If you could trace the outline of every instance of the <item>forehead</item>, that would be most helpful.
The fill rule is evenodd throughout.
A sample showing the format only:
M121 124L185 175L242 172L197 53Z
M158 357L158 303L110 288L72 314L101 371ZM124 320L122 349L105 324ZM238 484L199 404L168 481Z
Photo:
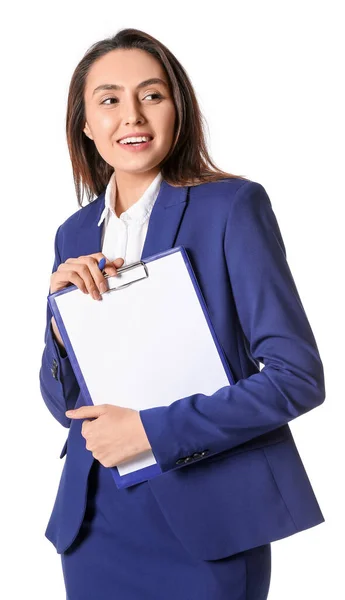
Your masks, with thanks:
M137 84L146 79L157 77L168 80L162 67L159 61L145 51L138 49L119 49L110 52L96 60L92 65L88 73L86 80L85 91L86 95L91 96L93 91L98 85L107 84L117 84L135 88Z

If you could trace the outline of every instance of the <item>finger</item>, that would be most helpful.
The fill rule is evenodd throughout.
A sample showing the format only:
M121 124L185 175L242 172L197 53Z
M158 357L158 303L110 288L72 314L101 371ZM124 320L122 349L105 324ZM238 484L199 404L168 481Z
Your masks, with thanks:
M55 272L51 275L50 282L50 294L72 284L77 286L79 289L85 293L87 293L87 289L82 278L69 266L65 265L62 263Z
M124 263L124 259L122 258L118 258L113 261L107 261L103 270L104 271L110 276L116 276L117 274L117 269L121 267Z
M109 261L107 257L106 257L103 253L99 252L98 253L94 253L87 256L97 259L97 267L102 258L104 258L106 262L102 270L100 271L108 273L110 275L116 275L116 268L111 261ZM85 257L78 257L81 258L87 258Z
M123 267L124 259L119 257L120 258L116 258L113 262L117 268L120 268L122 265Z
M100 300L101 299L99 287L100 281L104 281L104 278L98 266L99 263L102 258L107 258L101 253L96 253L92 255L79 256L78 258L70 258L65 261L64 265L73 265L73 268L79 275L83 279L86 291L88 293L96 300ZM97 264L97 272L93 267ZM94 275L96 275L96 279L95 281Z
M106 280L105 280L103 272L98 268L98 262L91 259L88 263L91 273L97 286L98 291L101 293L108 291L108 285ZM116 276L117 272L116 266L106 259L107 261L103 271L108 272L109 275Z
M123 265L124 261L124 259L120 258L118 258L113 261L108 261L105 265L103 269L102 273L112 277L117 275L118 271L119 268Z
M70 262L72 263L79 262L83 262L83 260L89 257L93 257L94 258L99 262L102 258L106 258L104 254L100 252L96 252L98 253L93 253L89 255L82 255L76 258L71 257L71 258L66 259L66 263Z
M66 416L72 419L96 418L105 412L105 407L101 405L95 406L82 406L76 409L70 410L65 412Z
M86 419L82 421L81 434L86 440L87 438L87 429L88 425L86 424L93 422L90 420Z
M99 255L107 260L105 256L100 253L97 253L97 258L93 255L79 257L80 262L79 269L81 264L83 267L83 272L87 278L88 282L86 284L92 296L97 300L102 299L100 294L108 290L108 287L103 274L98 265L100 261ZM85 267L88 267L89 274L85 271Z
M71 269L71 266L64 265L64 263L59 265L57 273L60 274L56 276L59 280L57 283L60 285L64 283L66 285L71 284L75 285L84 293L88 293L87 288L83 279L74 269Z
M113 261L110 261L104 254L100 253L96 253L96 254L89 255L98 259L98 263L104 257L106 261L101 273L105 273L109 275L109 276L113 276L117 275L117 268L121 267L124 262L124 258L118 258Z
M90 266L94 263L97 267L98 272L100 277L103 279L103 275L101 273L98 268L98 262L96 259L89 257L81 257L81 261L73 264L73 268L77 273L83 280L86 287L88 293L96 300L100 299L99 289L95 280L93 276L93 272L90 270Z
M117 275L117 270L124 262L124 258L119 258L111 263L103 253L99 252L90 255L80 256L76 258L72 257L68 258L65 262L60 264L56 272L51 277L50 293L70 284L74 284L84 293L88 293L96 300L101 300L101 293L108 291L108 286L105 279L104 272L109 276L113 276ZM99 262L103 258L107 261L102 272L99 268Z

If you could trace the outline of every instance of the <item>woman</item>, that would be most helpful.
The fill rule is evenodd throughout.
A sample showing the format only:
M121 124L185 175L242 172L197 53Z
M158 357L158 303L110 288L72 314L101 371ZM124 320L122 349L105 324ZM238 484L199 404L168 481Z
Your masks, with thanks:
M284 243L267 193L261 184L217 169L208 156L202 128L202 118L193 89L184 68L164 45L143 31L126 29L92 46L77 66L70 85L67 115L67 135L78 200L82 207L81 182L89 202L60 225L55 236L55 258L49 287L52 293L72 283L99 302L105 281L98 265L101 258L106 257L105 272L115 276L119 267L182 244L187 250L211 316L213 326L233 372L237 385L221 387L211 398L201 394L175 400L171 405L136 411L117 405L86 406L49 306L40 378L42 395L50 411L63 426L71 429L60 457L67 455L46 535L60 553L68 600L135 600L166 600L179 598L187 600L264 600L268 595L271 571L271 542L316 525L324 521L287 422L321 404L325 396L323 368L319 353L286 259ZM151 448L163 474L140 484L118 491L108 468L139 454ZM115 372L102 374L110 379L117 376Z

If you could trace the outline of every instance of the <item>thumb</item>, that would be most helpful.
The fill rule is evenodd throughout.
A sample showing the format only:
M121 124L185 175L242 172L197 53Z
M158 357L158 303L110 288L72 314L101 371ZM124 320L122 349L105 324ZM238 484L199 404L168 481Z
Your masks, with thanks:
M124 262L124 259L122 258L116 258L113 262L115 266L116 268L117 266L117 268L122 266Z

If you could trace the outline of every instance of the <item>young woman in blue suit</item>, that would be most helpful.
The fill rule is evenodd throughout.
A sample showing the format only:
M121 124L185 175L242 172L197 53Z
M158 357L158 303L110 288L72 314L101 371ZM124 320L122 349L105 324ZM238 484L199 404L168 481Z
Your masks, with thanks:
M50 281L50 293L72 284L101 302L104 277L97 264L102 257L106 258L105 272L114 276L121 266L180 245L186 247L218 337L237 383L221 388L210 397L200 393L178 399L170 405L138 411L122 407L120 397L112 405L86 406L58 329L47 304L47 319L40 377L42 396L52 414L70 432L60 456L66 456L56 499L45 533L60 555L68 600L183 600L266 600L271 576L271 542L324 522L323 518L287 422L323 403L325 396L323 368L316 343L287 262L284 242L268 196L262 184L217 169L208 155L203 132L202 117L191 82L181 64L164 45L144 31L126 29L91 46L75 69L69 89L67 116L67 138L80 208L58 227L55 238L55 258ZM108 469L151 448L163 474L132 487L118 490ZM113 372L100 374L110 381L117 376L115 363ZM83 190L89 202L82 207Z

